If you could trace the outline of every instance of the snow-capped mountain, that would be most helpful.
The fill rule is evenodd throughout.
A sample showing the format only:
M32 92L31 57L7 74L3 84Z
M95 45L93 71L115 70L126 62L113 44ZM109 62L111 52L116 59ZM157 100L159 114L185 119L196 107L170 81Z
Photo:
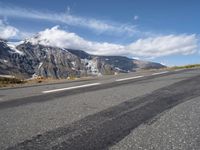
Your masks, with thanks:
M58 78L77 77L91 75L98 75L113 74L116 72L126 72L135 71L142 68L144 69L157 68L161 68L165 66L157 63L147 62L131 59L126 57L118 56L101 56L91 55L81 50L76 50L56 47L43 44L44 42L48 43L48 40L42 41L39 40L38 35L37 37L16 43L8 42L0 39L0 74L10 75L14 75L18 77L24 78L28 78L40 76L54 78Z

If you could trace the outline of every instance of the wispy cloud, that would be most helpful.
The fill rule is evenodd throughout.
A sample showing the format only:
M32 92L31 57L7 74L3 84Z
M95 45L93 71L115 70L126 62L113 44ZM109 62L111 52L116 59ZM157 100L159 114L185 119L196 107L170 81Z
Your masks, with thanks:
M100 33L124 34L129 35L138 34L139 31L138 31L134 25L123 24L121 23L111 22L99 20L93 18L89 18L77 16L70 14L70 11L68 7L68 11L65 13L64 13L44 12L35 10L27 9L11 6L7 7L2 5L0 7L0 15L5 16L16 17L33 19L37 19L54 22L59 23L63 23L68 25L73 26L81 27L93 30Z
M135 15L134 18L134 20L138 20L139 18L139 16Z
M0 20L0 38L5 39L11 38L17 36L17 35L19 32L19 30L18 29L14 27L9 25L9 24L2 20Z
M32 37L35 33L30 32L22 31L15 27L11 25L4 19L0 19L0 38L3 39L11 39L20 40Z
M135 57L144 57L148 58L152 57L154 58L163 56L174 55L174 54L189 55L197 52L198 46L198 39L196 35L194 34L189 35L185 34L177 35L171 35L154 37L142 39L140 39L127 45L125 45L103 42L96 42L87 40L81 37L74 33L64 31L58 28L60 27L56 26L55 27L39 32L37 38L33 38L29 40L30 42L34 43L38 43L43 45L58 46L56 47L66 48L81 49L86 51L89 53L99 55L123 55Z
M124 55L132 57L141 57L152 58L171 55L177 54L186 55L192 54L197 52L199 47L198 42L199 37L195 34L179 34L161 35L155 34L151 32L143 32L139 30L133 25L129 25L120 23L98 20L93 18L89 18L72 15L70 12L70 8L68 8L66 13L59 13L45 12L34 10L30 10L22 8L11 6L7 7L2 5L0 7L0 16L14 17L32 19L48 21L58 23L63 23L68 25L77 27L86 28L99 33L126 35L131 35L140 37L139 39L131 43L125 45L121 44L117 44L105 42L100 42L90 41L83 38L79 36L75 33L67 32L58 28L58 26L39 32L38 41L33 38L29 41L35 43L39 42L40 44L60 47L65 48L83 49L92 54L103 55ZM0 19L0 34L2 38L8 38L13 37L22 38L27 37L33 34L28 33L20 31L16 28L8 24L4 23ZM140 17L134 15L134 20L136 20Z

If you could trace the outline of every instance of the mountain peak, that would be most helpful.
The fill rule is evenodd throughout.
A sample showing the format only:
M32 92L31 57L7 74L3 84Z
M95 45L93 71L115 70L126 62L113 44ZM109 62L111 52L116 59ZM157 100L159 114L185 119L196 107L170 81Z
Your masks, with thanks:
M40 44L40 45L56 47L63 48L68 48L71 46L67 44L69 43L68 41L70 40L73 33L68 33L62 30L59 30L59 26L54 26L56 27L53 27L49 29L45 29L45 30L38 33L33 37L30 38L25 41L26 42L28 43L29 42L34 45Z

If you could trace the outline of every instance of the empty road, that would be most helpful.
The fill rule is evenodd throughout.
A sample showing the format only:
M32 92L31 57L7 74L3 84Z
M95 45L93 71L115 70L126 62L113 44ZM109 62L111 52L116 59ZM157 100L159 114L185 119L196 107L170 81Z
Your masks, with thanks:
M168 71L124 74L113 76L109 76L97 78L91 80L51 84L47 84L16 88L12 88L0 89L0 149L19 150L38 150L53 149L64 150L68 149L73 150L90 150L99 149L124 150L129 149L140 150L172 150L170 149L179 150L200 150L200 69L191 69L189 70Z

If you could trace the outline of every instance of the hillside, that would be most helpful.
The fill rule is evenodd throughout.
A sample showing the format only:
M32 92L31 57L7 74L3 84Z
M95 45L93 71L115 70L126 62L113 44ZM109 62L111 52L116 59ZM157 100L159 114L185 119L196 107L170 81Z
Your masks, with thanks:
M164 66L158 63L149 62L138 60L132 59L122 56L103 56L91 55L81 50L77 50L61 48L56 47L46 46L39 44L32 43L28 41L24 41L16 43L7 42L0 39L0 74L7 75L13 75L22 78L30 78L40 76L47 78L65 78L73 76L74 77L86 76L95 75L100 75L113 74L116 72L129 72L136 71L140 69L158 69L164 67Z

